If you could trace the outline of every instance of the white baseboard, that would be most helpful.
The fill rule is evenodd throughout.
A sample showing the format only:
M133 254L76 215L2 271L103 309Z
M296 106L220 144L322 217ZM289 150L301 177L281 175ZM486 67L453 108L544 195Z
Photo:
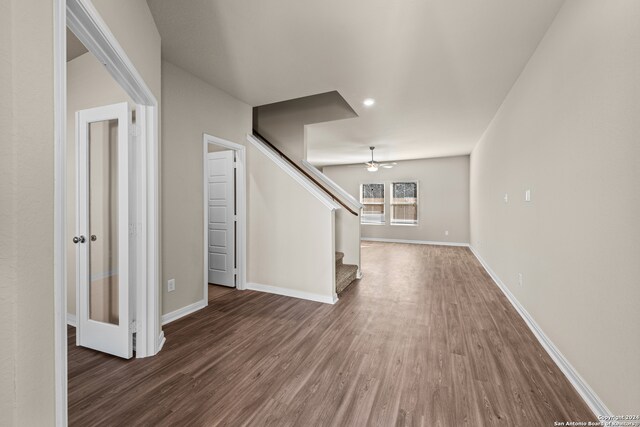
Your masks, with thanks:
M76 315L68 313L66 317L67 325L74 327L77 327L77 322Z
M434 241L414 240L400 239L378 238L374 238L362 237L361 241L387 242L392 243L420 244L425 245L455 246L456 247L469 247L469 243L447 242Z
M162 315L161 320L162 325L164 325L179 319L190 314L199 310L207 306L207 301L203 299L194 303L174 311L166 314Z
M268 285L266 285L255 283L246 283L246 289L251 290L269 293L291 297L324 303L330 304L334 304L338 301L337 295L328 296L296 290Z
M489 275L500 289L522 318L537 339L555 363L580 395L596 416L612 416L613 414L575 369L566 358L537 324L533 318L519 302L497 275L489 266L479 254L474 247L469 245L470 249Z
M164 331L161 331L158 337L158 347L156 351L156 354L161 351L166 341L165 334L164 336Z

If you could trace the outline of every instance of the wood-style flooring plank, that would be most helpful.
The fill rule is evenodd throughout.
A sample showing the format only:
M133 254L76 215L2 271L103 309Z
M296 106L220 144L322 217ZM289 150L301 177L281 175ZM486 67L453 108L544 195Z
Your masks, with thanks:
M365 242L362 249L364 278L349 287L334 306L269 294L209 286L209 304L205 309L165 326L166 345L156 357L127 361L75 346L75 329L69 328L69 420L71 426L174 426L178 425L201 426L393 426L522 426L549 425L562 420L595 420L593 415L468 248Z

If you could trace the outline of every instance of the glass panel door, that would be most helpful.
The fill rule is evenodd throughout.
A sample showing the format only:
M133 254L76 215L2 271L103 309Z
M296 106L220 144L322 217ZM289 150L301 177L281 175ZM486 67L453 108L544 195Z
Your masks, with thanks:
M76 115L77 129L77 207L78 215L77 234L74 239L78 246L77 269L77 344L124 358L133 357L133 336L131 318L129 272L129 247L130 243L129 226L129 135L130 115L127 103L122 103L78 111Z
M119 321L118 292L118 159L118 120L113 119L90 123L88 129L89 173L89 228L90 232L89 243L89 273L90 277L89 296L89 318L93 320L118 325Z

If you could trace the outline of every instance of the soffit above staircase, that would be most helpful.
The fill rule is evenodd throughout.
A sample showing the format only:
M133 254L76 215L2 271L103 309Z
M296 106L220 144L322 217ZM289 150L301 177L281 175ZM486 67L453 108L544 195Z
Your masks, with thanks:
M284 152L293 160L299 162L306 158L305 146L305 126L313 124L347 119L357 117L356 113L337 91L323 93L255 107L253 111L253 128Z
M308 158L314 164L341 164L362 162L370 144L376 146L377 160L383 161L465 154L470 152L484 131L560 8L563 0L429 0L335 0L313 1L289 0L195 0L187 2L159 0L147 0L162 38L163 58L252 106L257 106L337 90L358 114L358 118L309 125L307 130ZM361 101L369 96L376 99L375 107L365 108Z

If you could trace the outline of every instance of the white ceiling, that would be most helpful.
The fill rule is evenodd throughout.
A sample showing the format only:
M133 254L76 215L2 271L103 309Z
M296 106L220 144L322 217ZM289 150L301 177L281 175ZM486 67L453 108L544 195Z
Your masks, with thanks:
M195 0L189 1L147 0L162 37L162 50L164 58L252 106L256 106L314 94L337 90L360 115L356 118L307 126L308 160L318 165L355 163L368 160L370 144L376 146L376 160L383 161L468 154L484 131L555 16L563 0L272 0ZM373 107L365 108L361 101L369 96L377 100Z

